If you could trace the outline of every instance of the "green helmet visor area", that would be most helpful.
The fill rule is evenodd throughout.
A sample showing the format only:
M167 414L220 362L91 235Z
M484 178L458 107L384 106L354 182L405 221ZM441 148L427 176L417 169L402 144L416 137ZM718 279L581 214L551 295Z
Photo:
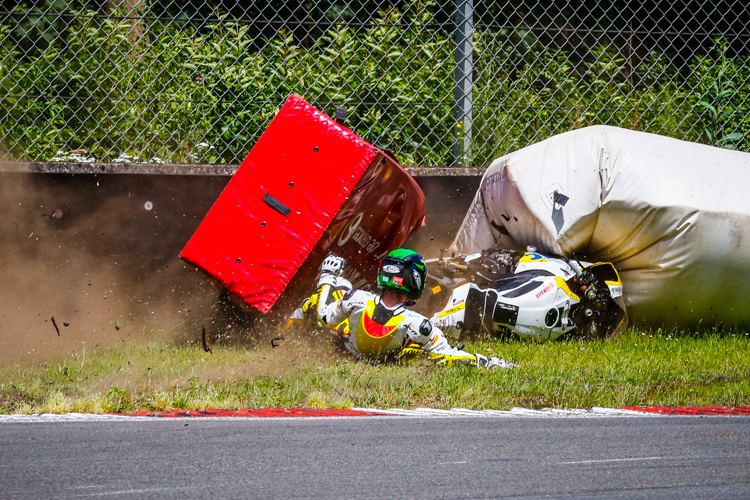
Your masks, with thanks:
M378 288L382 291L389 289L407 297L407 305L413 305L421 296L425 284L426 272L423 258L416 252L406 249L398 249L389 253L381 264L377 282Z

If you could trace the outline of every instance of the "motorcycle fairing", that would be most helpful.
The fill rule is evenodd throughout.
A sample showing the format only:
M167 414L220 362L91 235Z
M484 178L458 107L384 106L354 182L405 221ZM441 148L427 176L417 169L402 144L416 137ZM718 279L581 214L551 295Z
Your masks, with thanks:
M542 286L544 282L540 281L533 281L518 288L502 295L505 297L510 298L515 298L530 292Z
M452 257L446 260L442 258L428 261L428 277L442 283L465 283L452 289L450 300L436 319L452 336L459 336L461 331L477 333L483 330L492 333L509 329L521 337L543 341L556 339L571 332L583 338L609 338L622 332L627 324L622 285L618 272L610 262L591 263L530 251L520 254L514 251L492 248L475 255ZM486 278L477 270L503 268L514 272L492 279Z
M498 301L499 293L493 289L480 289L474 285L467 285L470 287L466 298L466 312L464 318L464 330L470 333L480 333L483 326L486 332L491 333L499 326L513 327L516 323L519 310L518 306Z
M533 270L520 274L498 280L492 287L494 289L504 296L511 296L507 294L536 278L552 276L554 275L546 270Z
M510 327L515 326L518 318L519 308L518 306L501 302L496 302L492 317L495 326L500 325Z
M554 278L559 289L562 290L568 297L576 301L576 302L580 302L580 297L571 290L566 281L559 277Z
M547 258L543 255L535 252L527 252L519 259L519 263L535 262L538 263L548 262Z
M531 271L545 271L551 275L559 276L566 280L573 276L575 272L567 259L545 255L535 252L527 252L519 259L514 271L515 275ZM582 263L585 265L588 263Z
M439 315L439 317L444 317L455 313L460 311L466 307L466 304L467 303L463 302L459 304L444 310Z

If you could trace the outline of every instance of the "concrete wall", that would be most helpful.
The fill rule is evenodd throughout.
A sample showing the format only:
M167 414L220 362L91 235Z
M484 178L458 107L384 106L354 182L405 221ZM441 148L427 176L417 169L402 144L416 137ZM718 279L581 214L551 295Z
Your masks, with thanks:
M129 339L148 340L196 338L205 325L214 337L237 335L243 319L218 298L218 292L202 275L185 265L176 257L230 178L237 166L225 166L212 170L210 166L134 166L130 165L7 163L0 166L0 367L15 363L27 364L63 357L70 351L102 346ZM479 171L459 169L414 169L412 173L426 194L427 208L426 225L405 244L431 257L451 242L480 182ZM60 335L51 322L54 316ZM53 217L59 209L63 216Z

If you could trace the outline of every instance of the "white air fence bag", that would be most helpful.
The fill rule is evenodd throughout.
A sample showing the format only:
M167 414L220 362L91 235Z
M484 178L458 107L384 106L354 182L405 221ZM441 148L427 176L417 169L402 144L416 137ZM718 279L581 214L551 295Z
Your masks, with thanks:
M453 244L453 251L470 254L495 245L507 248L523 248L533 244L541 250L583 259L613 262L622 276L629 315L634 322L690 326L750 322L750 155L646 133L605 126L594 126L565 133L499 158L490 165Z

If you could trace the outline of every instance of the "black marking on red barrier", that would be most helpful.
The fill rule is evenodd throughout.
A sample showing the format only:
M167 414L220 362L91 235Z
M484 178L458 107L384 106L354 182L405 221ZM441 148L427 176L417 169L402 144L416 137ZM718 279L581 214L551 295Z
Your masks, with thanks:
M290 215L291 209L268 193L266 193L262 199L266 204L272 208L286 217Z
M750 415L750 406L735 407L723 406L716 406L696 407L692 406L672 407L651 406L649 407L624 407L620 409L652 413L671 415L696 415L703 416L707 415L728 416Z
M374 416L393 416L392 414L375 412L371 411L338 409L270 408L250 409L228 410L215 409L197 410L189 410L175 409L171 411L160 411L142 410L129 414L115 414L125 416L136 416L170 418L201 417L242 417L263 418L286 417L350 417L355 416L359 417Z

